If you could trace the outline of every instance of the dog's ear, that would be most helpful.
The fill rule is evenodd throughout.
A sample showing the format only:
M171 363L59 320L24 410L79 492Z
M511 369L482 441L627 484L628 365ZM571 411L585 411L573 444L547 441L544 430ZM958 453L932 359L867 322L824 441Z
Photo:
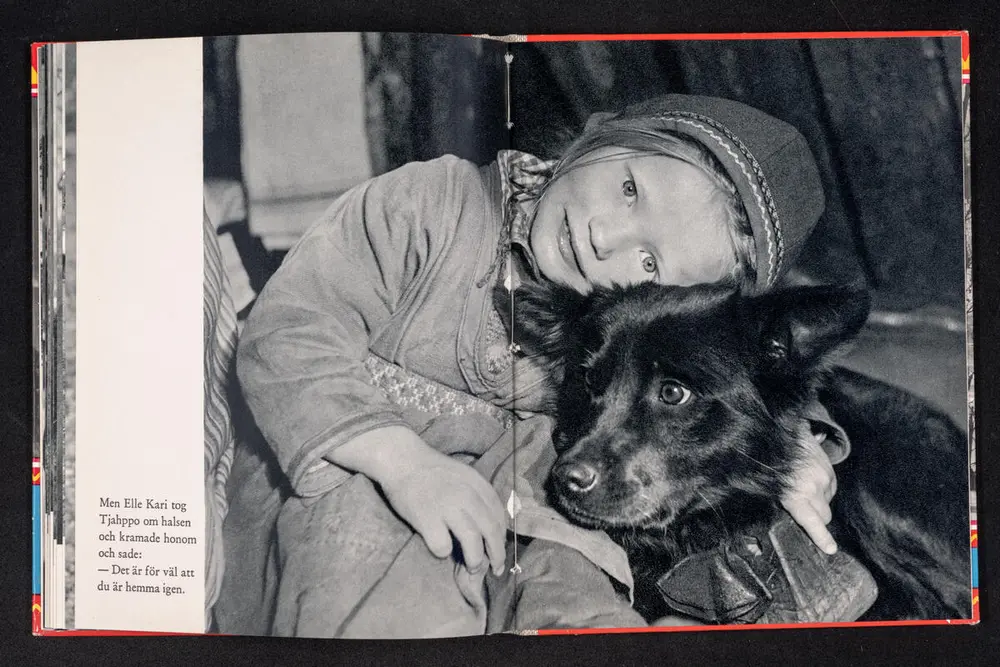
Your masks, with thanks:
M576 338L576 327L585 311L584 304L588 298L571 288L547 281L525 283L515 289L512 294L499 286L494 292L494 303L513 339L527 355L542 359L551 364L558 365L566 356ZM513 327L510 320L513 309Z
M745 301L745 315L752 324L748 329L756 334L756 344L771 368L793 368L803 370L822 364L837 348L853 339L866 322L870 307L870 299L867 290L842 286L791 287Z

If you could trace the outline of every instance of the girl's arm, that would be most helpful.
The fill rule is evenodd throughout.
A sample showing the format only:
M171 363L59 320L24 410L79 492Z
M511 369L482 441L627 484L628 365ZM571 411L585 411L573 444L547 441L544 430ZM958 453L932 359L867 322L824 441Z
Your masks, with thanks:
M494 574L500 575L504 569L505 553L506 519L498 496L486 479L470 466L431 448L410 428L399 426L387 426L367 431L334 449L327 455L331 461L345 468L364 474L379 485L394 511L419 533L434 556L444 558L453 553L452 535L461 547L462 560L472 574L477 574L488 564L492 565Z
M425 163L411 164L362 184L341 197L298 243L262 291L250 315L239 345L237 366L241 387L255 419L295 491L302 496L323 493L345 479L348 473L324 458L340 445L376 428L406 425L400 412L372 383L363 364L372 341L397 311L412 306L407 301L447 251L463 207L484 206L479 175L472 164L449 157Z
M793 476L791 488L781 498L781 505L805 531L817 546L827 554L834 554L837 550L837 545L827 526L832 519L830 503L836 491L837 483L832 463L820 444L822 437L811 434L807 428L800 439L800 445L805 452L799 467Z

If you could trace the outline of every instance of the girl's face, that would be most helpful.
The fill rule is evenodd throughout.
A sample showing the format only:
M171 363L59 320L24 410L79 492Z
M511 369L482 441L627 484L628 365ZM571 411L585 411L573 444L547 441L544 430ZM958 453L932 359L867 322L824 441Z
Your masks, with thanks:
M539 201L530 234L530 246L543 277L583 291L594 285L624 284L652 280L669 286L719 282L729 276L736 266L736 254L729 232L723 195L702 170L679 159L658 155L646 155L608 146L584 156L580 165L572 168L550 184Z

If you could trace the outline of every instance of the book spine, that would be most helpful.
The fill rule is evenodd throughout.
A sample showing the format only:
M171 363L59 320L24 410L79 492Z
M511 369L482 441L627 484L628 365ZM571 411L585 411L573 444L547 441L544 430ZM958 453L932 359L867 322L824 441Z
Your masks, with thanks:
M44 264L42 251L45 237L41 211L42 171L40 167L42 151L44 127L39 118L38 86L39 82L39 50L43 44L31 44L30 92L31 96L31 134L34 157L32 161L32 179L33 187L31 193L33 218L32 237L32 345L33 399L34 405L32 479L32 632L37 635L42 632L42 579L43 565L42 530L43 506L41 481L42 477L41 451L45 435L45 401L44 346L45 312L43 301Z
M63 519L66 404L64 308L67 293L65 275L66 209L65 184L66 150L66 49L64 44L32 44L32 123L34 186L32 193L34 217L33 241L33 380L35 410L33 446L34 542L33 617L35 632L65 625L65 578Z
M968 32L963 32L961 36L961 103L963 167L963 193L965 269L966 363L967 370L969 461L970 465L969 490L970 522L970 551L972 602L971 618L976 623L980 618L978 579L978 538L976 472L975 385L973 327L972 235L971 195L970 88L970 49Z

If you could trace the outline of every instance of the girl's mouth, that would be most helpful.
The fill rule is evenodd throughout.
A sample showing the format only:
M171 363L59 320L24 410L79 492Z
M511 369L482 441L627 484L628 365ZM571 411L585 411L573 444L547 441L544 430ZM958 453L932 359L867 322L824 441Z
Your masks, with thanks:
M558 243L559 251L564 260L569 266L573 267L580 276L583 277L583 272L574 248L572 241L572 234L568 222L568 218L564 211L564 217L558 238Z

